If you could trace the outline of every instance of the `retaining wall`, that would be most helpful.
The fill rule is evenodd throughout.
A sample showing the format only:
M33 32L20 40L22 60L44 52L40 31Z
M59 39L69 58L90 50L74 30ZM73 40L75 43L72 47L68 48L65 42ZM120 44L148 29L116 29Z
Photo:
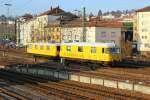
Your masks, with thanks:
M9 69L10 70L16 71L22 73L34 75L43 75L47 77L53 77L61 79L68 80L76 81L90 84L101 85L108 87L123 89L134 91L136 91L147 94L150 94L150 87L142 85L143 84L137 84L126 82L120 82L113 80L104 79L97 77L97 78L85 76L84 75L80 75L72 73L61 71L58 72L58 71L46 69L42 69L28 68L29 69L25 68L21 68L21 67L19 68L18 67Z

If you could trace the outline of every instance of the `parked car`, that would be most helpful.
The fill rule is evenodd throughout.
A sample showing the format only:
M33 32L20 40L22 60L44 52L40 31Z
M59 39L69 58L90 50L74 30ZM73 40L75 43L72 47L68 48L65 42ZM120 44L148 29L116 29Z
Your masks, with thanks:
M4 45L7 47L13 48L16 48L16 43L12 41L7 43Z

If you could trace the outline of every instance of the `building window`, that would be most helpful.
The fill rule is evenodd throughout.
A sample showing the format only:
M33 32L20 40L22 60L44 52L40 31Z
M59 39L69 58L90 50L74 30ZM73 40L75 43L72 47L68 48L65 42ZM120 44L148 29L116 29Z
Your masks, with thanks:
M59 32L59 28L57 28L57 32Z
M83 52L83 47L81 46L78 47L78 52Z
M111 40L110 42L115 43L115 40Z
M111 37L115 37L116 35L116 33L115 32L111 32Z
M145 16L149 16L146 14L142 14L142 18L147 17Z
M142 36L142 39L147 39L147 36Z
M143 44L145 45L145 48L150 48L150 44L148 43Z
M106 37L106 32L101 32L101 36L104 37Z
M91 47L91 53L96 53L96 47Z
M142 26L146 25L147 23L148 22L144 20L143 22L142 20Z
M142 29L142 32L147 32L147 29Z
M71 46L68 46L66 47L67 51L71 51Z

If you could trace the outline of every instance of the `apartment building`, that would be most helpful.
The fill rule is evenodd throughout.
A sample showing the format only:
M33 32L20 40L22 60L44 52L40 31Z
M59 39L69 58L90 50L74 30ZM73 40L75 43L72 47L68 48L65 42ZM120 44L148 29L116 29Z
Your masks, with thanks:
M62 41L67 41L65 42L73 41L77 41L82 42L84 39L83 38L86 38L86 42L113 42L117 44L119 47L121 44L121 37L122 23L115 21L101 21L103 20L97 21L87 21L85 27L85 37L83 35L83 33L82 20L73 20L75 21L71 21L61 27L61 33Z
M18 25L20 31L18 32L17 39L20 43L21 44L26 45L30 42L59 42L61 41L60 34L60 24L62 20L70 20L75 17L78 17L70 13L65 11L58 7L54 8L51 7L50 10L47 11L42 13L37 16L35 16L29 20L21 21L20 25Z
M137 44L137 50L141 52L142 53L146 53L150 51L150 6L143 8L136 11L136 15L134 25L134 32L133 39Z

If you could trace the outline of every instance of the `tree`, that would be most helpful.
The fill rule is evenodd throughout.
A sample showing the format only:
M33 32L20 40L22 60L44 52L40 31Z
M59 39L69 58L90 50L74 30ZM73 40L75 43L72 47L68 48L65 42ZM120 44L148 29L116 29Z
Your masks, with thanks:
M101 17L102 16L102 12L103 11L99 10L98 15L98 17Z
M89 14L89 17L93 17L94 16L92 12Z

